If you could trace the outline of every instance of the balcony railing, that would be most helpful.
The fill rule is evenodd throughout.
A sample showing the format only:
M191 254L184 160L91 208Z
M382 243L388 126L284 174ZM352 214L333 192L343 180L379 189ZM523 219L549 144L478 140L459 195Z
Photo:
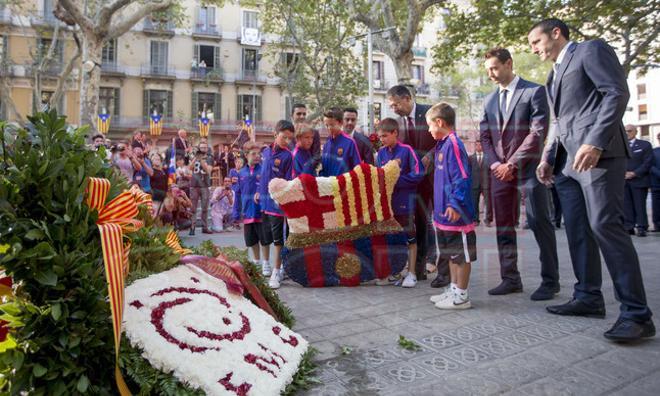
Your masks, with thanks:
M425 47L413 47L412 50L414 56L419 57L426 57L427 55L427 48Z
M219 81L223 81L223 72L221 68L202 68L196 67L191 69L191 79L198 80Z
M125 74L123 67L119 65L115 62L103 62L101 68L102 75L103 74Z
M199 23L194 26L193 31L193 35L212 36L217 37L221 37L221 32L215 24L201 24Z
M33 25L44 26L54 26L59 23L59 19L56 18L53 14L49 13L47 14L31 16L31 24Z
M156 64L141 64L141 75L148 77L158 77L175 78L176 76L174 67L172 65Z
M267 79L267 77L261 73L260 72L259 70L248 70L242 69L240 75L239 80L241 81L245 81L259 83L265 83Z
M379 91L385 91L389 89L391 87L397 84L397 82L393 80L386 80L374 79L373 82L373 86L374 90Z
M421 83L420 85L416 87L416 90L417 94L426 95L430 95L430 85L427 83Z
M163 34L161 33L169 34L173 35L175 27L174 23L169 21L157 21L147 17L144 21L143 31L147 33L156 33Z

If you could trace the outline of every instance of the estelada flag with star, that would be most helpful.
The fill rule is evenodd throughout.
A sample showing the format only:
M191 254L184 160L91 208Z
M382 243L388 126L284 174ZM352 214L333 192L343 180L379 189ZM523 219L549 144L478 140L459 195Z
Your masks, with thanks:
M98 132L104 134L104 135L108 133L110 125L110 118L111 118L110 114L104 114L106 113L102 114L98 114L97 123L97 128Z

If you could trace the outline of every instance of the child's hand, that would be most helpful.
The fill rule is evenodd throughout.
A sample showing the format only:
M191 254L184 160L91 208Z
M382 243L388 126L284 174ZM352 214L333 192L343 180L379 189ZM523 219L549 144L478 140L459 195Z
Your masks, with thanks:
M448 206L444 214L445 217L451 222L455 222L460 219L460 214L453 208Z
M254 202L257 204L259 204L259 200L260 196L259 192L256 192L254 196Z

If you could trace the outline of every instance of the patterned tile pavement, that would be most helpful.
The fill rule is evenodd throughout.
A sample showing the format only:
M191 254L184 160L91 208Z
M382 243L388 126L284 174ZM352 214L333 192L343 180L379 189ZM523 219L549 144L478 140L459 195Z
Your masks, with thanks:
M657 395L660 387L660 337L644 343L627 346L609 343L601 335L617 319L618 307L605 267L603 291L606 300L607 316L604 320L553 316L545 312L546 303L529 301L529 296L539 284L538 250L530 230L519 230L520 271L523 277L524 293L498 297L487 296L487 289L498 285L499 277L494 228L478 227L478 262L473 265L470 293L474 309L452 313L438 310L427 300L436 290L429 287L429 281L420 281L415 289L403 289L391 286L377 287L306 289L286 280L278 294L292 309L297 319L295 330L304 335L319 352L317 356L319 385L304 393L310 395L489 395L493 394L524 395ZM648 300L652 310L660 310L660 261L657 257L660 234L650 234L645 238L633 238L641 260ZM557 230L562 290L553 303L561 303L570 299L574 281L564 230ZM216 244L243 246L242 232L211 235ZM414 341L422 348L408 352L397 345L399 334ZM189 237L182 233L185 244L194 245L208 236ZM352 353L342 356L342 347L351 347Z

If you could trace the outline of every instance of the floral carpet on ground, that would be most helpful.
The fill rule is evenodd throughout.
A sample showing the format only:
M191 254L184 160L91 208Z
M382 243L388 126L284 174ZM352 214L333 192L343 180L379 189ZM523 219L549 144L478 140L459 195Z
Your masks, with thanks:
M172 372L175 377L195 388L200 388L209 395L277 395L284 390L295 374L309 344L302 337L278 322L241 295L229 293L224 282L191 265L181 265L173 269L138 280L126 289L124 327L131 344L143 350L144 356L154 367L167 372Z

